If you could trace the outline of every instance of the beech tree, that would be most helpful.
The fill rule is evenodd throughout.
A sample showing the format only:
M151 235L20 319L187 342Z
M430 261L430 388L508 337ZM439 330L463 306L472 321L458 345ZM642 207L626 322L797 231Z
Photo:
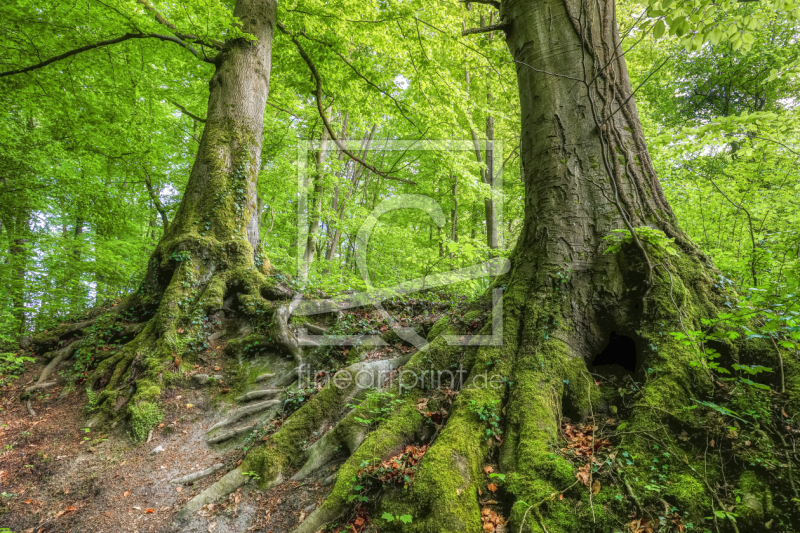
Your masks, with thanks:
M346 370L378 377L399 368L416 376L463 367L467 386L445 393L402 380L398 395L351 382L342 388L330 381L222 479L191 500L178 514L179 520L257 477L262 489L305 478L343 452L347 455L324 502L294 530L298 533L314 533L343 516L353 505L356 481L376 458L379 462L414 444L429 444L406 489L381 490L369 503L382 531L487 531L484 485L496 463L509 527L522 531L612 531L624 518L634 531L647 531L651 507L665 501L679 511L664 512L676 527L701 522L711 508L717 529L738 530L736 516L723 501L708 472L725 469L745 501L737 512L758 522L765 515L756 493L766 489L771 473L724 465L725 458L709 456L693 432L709 423L709 414L691 402L723 415L733 412L703 399L720 386L718 357L733 365L780 369L766 378L787 406L798 407L800 367L766 338L748 338L713 322L736 295L718 281L719 271L681 228L661 186L644 137L619 31L614 0L472 1L497 15L480 27L464 29L463 36L492 32L505 40L517 77L521 126L519 150L525 209L519 238L509 257L510 267L461 318L445 316L428 332L429 345L409 356L353 362ZM220 316L237 321L237 331L227 341L226 354L241 355L256 342L293 361L258 377L270 387L246 393L240 400L271 398L296 378L295 367L315 360L299 329L310 309L331 322L346 302L322 297L310 303L272 267L259 233L261 214L257 192L270 78L279 70L272 44L280 33L310 81L307 103L316 110L328 143L366 171L408 187L414 184L344 148L323 93L324 81L301 29L282 22L274 0L238 0L230 13L217 4L223 30L213 38L184 33L145 0L144 11L131 21L139 29L1 73L11 79L91 50L141 38L179 46L213 67L203 128L182 199L150 257L141 286L111 309L34 336L29 342L52 360L26 394L52 383L56 369L113 323L121 325L107 340L125 344L96 363L85 385L100 394L92 425L128 423L141 438L152 427L162 389L179 376L193 345L205 343ZM723 30L709 22L703 6L650 4L651 29L660 36L668 28L697 50ZM556 453L563 415L587 423L588 461L580 465ZM493 334L493 293L503 288L501 345L459 347L448 345L445 335ZM269 399L234 410L212 429L211 441L236 436L225 429L248 414L274 409L280 401ZM621 420L619 449L627 455L605 455L593 429L611 417ZM601 355L630 369L609 387L598 386L596 360ZM678 480L658 490L647 489L650 466L668 460ZM392 405L384 418L365 425L356 401ZM621 498L600 492L598 477L604 469L614 474ZM447 411L442 424L433 430L422 405ZM489 368L500 386L470 386ZM637 395L635 402L615 408L617 390ZM747 45L750 33L735 31L725 38ZM313 233L303 247L310 263L315 245ZM487 222L488 242L496 245L495 228ZM700 23L679 15L701 10ZM306 450L300 444L324 433ZM319 206L315 204L314 223L319 225Z

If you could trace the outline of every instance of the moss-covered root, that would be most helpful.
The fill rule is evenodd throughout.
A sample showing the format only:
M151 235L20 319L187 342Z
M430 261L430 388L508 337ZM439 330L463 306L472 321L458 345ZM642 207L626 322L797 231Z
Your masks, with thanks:
M368 427L355 419L359 416L364 414L354 410L346 416L331 430L324 435L306 450L306 460L302 467L290 480L295 481L301 481L332 460L339 454L342 446L347 454L353 454L364 441L369 433Z
M343 514L350 505L349 496L354 494L352 479L356 477L364 462L369 462L393 456L402 451L404 446L413 442L418 437L425 420L416 407L417 394L408 394L400 408L385 421L373 432L365 440L338 471L334 488L320 507L295 529L293 533L314 533Z
M559 430L562 407L572 412L589 414L600 398L592 398L590 388L594 386L587 372L584 360L574 355L566 342L552 339L523 345L517 357L510 396L506 408L506 430L499 461L500 470L506 475L505 488L516 500L509 517L512 531L543 531L542 523L550 531L582 531L575 511L574 502L559 500L550 501L552 494L562 492L575 483L575 471L571 463L557 455ZM607 528L600 527L596 531L612 531L610 524ZM540 507L542 501L548 501L548 507Z
M491 388L469 388L461 390L445 427L423 458L411 487L410 497L393 501L390 494L380 504L380 510L396 515L411 514L415 520L409 527L415 531L432 533L453 532L478 532L482 530L478 490L483 478L481 470L485 459L495 439L487 436L485 424L474 411L475 407L497 404L498 411L504 391ZM390 524L382 523L389 528Z
M295 412L269 440L266 446L253 450L246 458L244 465L247 471L255 471L265 483L281 477L290 466L296 465L303 454L298 453L299 443L309 441L314 434L338 420L347 410L347 404L359 391L377 386L396 368L408 361L408 356L398 358L358 363L339 371L329 383L312 399Z
M289 352L298 363L302 363L302 352L299 341L292 331L289 326L289 320L292 314L299 304L302 297L302 293L298 293L290 303L278 306L273 315L273 323L272 332L275 337Z

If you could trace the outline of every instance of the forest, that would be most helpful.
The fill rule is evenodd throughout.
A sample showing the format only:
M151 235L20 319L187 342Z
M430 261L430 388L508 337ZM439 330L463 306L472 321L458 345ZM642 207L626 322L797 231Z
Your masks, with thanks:
M528 533L800 532L800 122L800 4L795 0L43 0L5 0L0 12L0 532Z

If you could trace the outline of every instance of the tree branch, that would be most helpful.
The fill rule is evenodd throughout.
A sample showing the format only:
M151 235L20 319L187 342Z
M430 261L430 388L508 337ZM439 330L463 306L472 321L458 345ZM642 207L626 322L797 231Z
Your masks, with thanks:
M184 115L188 116L194 120L198 122L205 123L207 119L204 119L188 111L186 108L174 101L170 101L173 105L179 109Z
M499 30L505 30L511 25L507 22L500 22L492 25L476 28L471 28L463 30L461 35L464 36L476 34L486 33Z
M501 6L500 2L495 0L462 0L463 3L468 4L475 3L480 4L489 5L493 7L498 10L500 10Z
M127 33L122 36L94 43L77 48L53 57L36 64L20 69L3 72L0 72L0 78L7 76L25 73L42 68L51 64L84 52L134 39L153 38L164 41L173 42L190 51L193 55L206 62L213 63L212 60L201 58L197 50L177 37L152 33L147 34L141 33Z
M267 105L268 105L280 111L288 114L293 117L300 119L296 114L291 111L277 105L268 101L267 100Z
M322 99L322 81L318 71L308 55L293 33L286 29L282 23L278 21L277 26L281 32L287 35L296 47L301 56L309 68L316 82L315 97L318 112L323 123L330 137L336 144L339 149L349 157L363 166L372 172L386 179L397 181L413 185L417 185L414 181L389 175L379 170L363 160L345 148L344 143L339 140L332 128L323 108Z
M146 167L142 165L145 177L145 181L146 187L157 211L162 219L164 232L166 233L169 225L168 217L165 209L152 185L151 179Z
M206 41L192 34L183 34L177 31L177 27L165 18L146 0L138 0L139 3L145 6L145 9L154 13L156 21L172 30L177 37L183 40L190 40L213 49L221 50L223 46L223 43L216 41Z
M356 68L351 62L329 44L323 41L311 37L305 34L305 32L298 32L298 34L310 40L326 46L330 49L362 79L369 85L385 96L389 97L406 120L416 128L418 132L422 133L418 126L408 117L398 101L389 93L370 80L360 72Z

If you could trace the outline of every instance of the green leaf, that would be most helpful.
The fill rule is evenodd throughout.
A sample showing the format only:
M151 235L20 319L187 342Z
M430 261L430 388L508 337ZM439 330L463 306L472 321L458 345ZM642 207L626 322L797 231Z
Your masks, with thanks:
M661 38L664 34L666 30L666 25L663 19L658 20L653 29L653 38L657 39Z

